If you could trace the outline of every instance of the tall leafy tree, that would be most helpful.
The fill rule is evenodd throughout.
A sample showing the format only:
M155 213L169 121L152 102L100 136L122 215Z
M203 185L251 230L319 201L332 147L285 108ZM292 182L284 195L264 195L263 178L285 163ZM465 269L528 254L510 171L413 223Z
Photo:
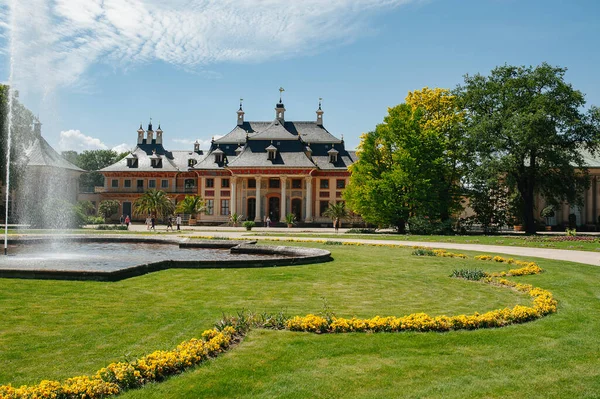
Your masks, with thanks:
M446 189L445 181L444 142L440 134L432 129L424 128L424 111L419 107L413 110L412 105L401 104L389 109L383 124L377 125L376 130L362 135L359 147L359 160L350 167L351 173L350 183L344 192L344 196L350 209L359 214L368 222L379 225L394 226L402 233L405 229L407 218L414 215L425 215L435 218L440 218L443 212L447 212L447 203L439 201L439 194Z
M92 191L95 186L104 186L104 177L97 171L110 165L118 161L127 155L129 153L122 153L120 154L112 150L87 150L78 155L75 151L64 151L61 155L77 166L89 172L81 175L80 180L80 187L83 189Z
M140 216L148 214L153 214L159 217L165 217L174 213L175 206L171 198L162 190L151 189L147 191L133 203L133 215Z
M472 154L471 170L483 176L496 175L512 192L517 194L516 202L519 206L518 216L525 226L526 232L535 233L534 204L535 196L540 194L549 202L554 204L564 201L575 204L580 200L582 191L589 184L582 151L595 151L598 147L600 111L593 106L586 113L582 110L585 104L584 95L564 80L566 69L543 64L536 67L501 66L492 70L489 76L465 76L464 85L458 88L463 106L468 116L468 132Z

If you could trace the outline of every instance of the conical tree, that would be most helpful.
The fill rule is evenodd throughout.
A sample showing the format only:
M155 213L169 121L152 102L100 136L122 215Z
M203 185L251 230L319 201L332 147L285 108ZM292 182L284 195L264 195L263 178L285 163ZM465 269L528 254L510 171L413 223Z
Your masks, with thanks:
M150 189L134 202L133 207L133 211L134 215L139 216L149 214L153 214L159 217L165 217L173 214L175 207L170 197L163 191L154 189Z

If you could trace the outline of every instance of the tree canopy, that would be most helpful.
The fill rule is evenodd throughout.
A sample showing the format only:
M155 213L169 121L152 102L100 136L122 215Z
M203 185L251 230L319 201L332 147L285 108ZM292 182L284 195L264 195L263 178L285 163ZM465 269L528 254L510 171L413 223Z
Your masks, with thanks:
M129 153L118 153L112 150L100 150L86 150L79 154L74 151L63 151L61 155L66 159L77 166L89 172L81 175L80 180L80 187L84 190L93 191L94 186L104 186L104 177L97 171L108 166L113 164L126 156Z
M359 160L350 167L351 173L350 183L343 194L351 210L361 215L367 222L383 226L394 226L403 233L409 216L426 216L434 220L447 220L459 206L458 183L460 179L461 155L461 116L454 97L449 90L441 89L431 90L426 88L409 94L405 103L389 109L383 124L378 125L374 131L362 135L358 151Z
M471 187L475 190L478 186L485 188L478 176L488 179L493 176L512 192L516 194L514 204L518 210L516 216L524 225L528 233L535 233L534 202L536 194L541 194L551 205L565 201L576 205L581 199L581 193L589 183L584 160L585 151L593 153L598 149L600 112L593 106L586 113L582 110L585 104L584 95L564 81L565 68L554 67L545 63L536 67L518 67L505 65L492 70L489 76L465 76L464 85L456 89L467 116L467 129L472 160L469 166L469 177L472 181Z
M137 216L148 214L152 214L158 217L166 217L174 213L175 206L170 197L162 190L151 189L147 191L133 203L133 213Z

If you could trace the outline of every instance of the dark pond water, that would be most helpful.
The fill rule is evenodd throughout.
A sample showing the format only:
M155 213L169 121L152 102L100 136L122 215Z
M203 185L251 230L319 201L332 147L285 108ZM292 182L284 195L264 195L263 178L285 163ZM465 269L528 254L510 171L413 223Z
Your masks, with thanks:
M61 241L41 244L32 244L9 246L9 255L0 257L0 269L43 270L111 271L122 269L142 264L152 263L164 260L241 260L264 259L270 255L232 254L229 250L219 249L180 248L175 244L139 243L91 242L65 242Z

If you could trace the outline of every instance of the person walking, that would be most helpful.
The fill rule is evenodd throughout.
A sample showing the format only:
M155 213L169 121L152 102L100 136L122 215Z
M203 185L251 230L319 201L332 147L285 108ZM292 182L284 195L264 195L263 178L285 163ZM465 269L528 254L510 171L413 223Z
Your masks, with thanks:
M147 225L147 230L150 230L151 222L151 217L149 214L145 221L146 227Z
M180 227L182 222L182 219L180 214L178 214L176 218L176 223L177 231L180 231Z
M154 216L153 217L152 215L151 220L150 230L152 230L156 232L155 226L156 220Z
M120 218L120 224L123 225L125 220L124 215L121 215Z
M167 226L166 231L170 231L169 230L170 227L171 231L175 231L173 229L172 222L172 218L173 217L169 216L167 222Z
M129 215L126 215L125 220L124 218L124 222L127 227L128 230L131 221Z

